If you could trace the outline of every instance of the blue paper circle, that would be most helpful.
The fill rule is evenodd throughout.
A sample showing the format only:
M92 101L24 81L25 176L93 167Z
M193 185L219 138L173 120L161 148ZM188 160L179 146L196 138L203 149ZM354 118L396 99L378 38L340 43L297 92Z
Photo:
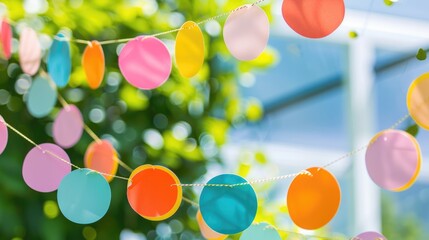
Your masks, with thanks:
M50 83L47 79L41 77L37 77L32 83L32 84L27 95L27 100L26 102L28 110L33 117L39 118L43 117L47 115L51 112L55 105L57 98L57 92L54 85Z
M267 223L260 223L258 224L254 224L250 226L250 227L243 231L242 235L240 236L240 240L281 240L281 238L279 234L276 229Z
M224 186L205 186L202 191L200 198L200 210L204 220L210 228L219 233L226 234L234 234L242 231L249 227L253 221L255 217L257 209L257 200L256 195L251 185L241 185L232 187ZM231 184L246 183L245 179L239 176L231 174L225 174L214 177L207 184Z
M73 222L81 224L89 224L97 221L105 215L109 207L111 199L111 192L110 187L105 178L100 174L85 168L86 169L78 169L73 171L64 177L60 184L57 194L58 205L63 215L68 219Z
M53 41L53 42L49 51L47 66L48 72L51 77L54 81L58 87L62 87L68 84L71 71L71 64L70 49L69 42L65 41L65 37L62 33L58 33Z

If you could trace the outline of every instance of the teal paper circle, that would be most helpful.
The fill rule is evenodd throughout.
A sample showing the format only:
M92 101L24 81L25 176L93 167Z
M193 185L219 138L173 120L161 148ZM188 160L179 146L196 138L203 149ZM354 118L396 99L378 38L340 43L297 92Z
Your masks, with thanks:
M277 230L273 227L267 223L261 223L257 224L252 224L250 227L243 231L242 235L240 236L240 240L281 240L281 238Z
M64 87L68 82L70 77L71 69L71 63L70 46L68 41L66 41L65 37L62 33L58 33L55 37L51 46L48 57L47 66L48 72L51 77L58 87Z
M47 79L41 77L37 77L32 83L29 90L27 94L27 98L26 102L29 113L34 117L39 118L47 116L51 112L55 105L57 98L57 92L54 85L50 83Z
M111 189L105 178L100 174L89 169L78 169L71 172L63 178L58 189L57 196L58 203L60 210L65 217L71 221L80 224L88 224L96 222L105 215L110 205L111 197Z
M257 209L257 197L251 185L242 185L233 187L223 186L205 186L201 192L200 201L200 208L201 214L204 220L210 228L219 233L226 234L234 234L243 231L251 225L255 217ZM225 174L214 177L207 184L233 184L246 183L247 181L243 178L239 176L231 174Z

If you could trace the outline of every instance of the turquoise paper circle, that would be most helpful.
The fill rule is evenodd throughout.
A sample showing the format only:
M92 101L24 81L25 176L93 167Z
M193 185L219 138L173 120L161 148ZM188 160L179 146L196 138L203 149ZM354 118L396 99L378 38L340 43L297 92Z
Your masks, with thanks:
M50 83L47 79L41 77L37 77L32 83L27 95L27 102L26 100L28 110L30 114L34 117L39 118L43 117L47 115L51 112L55 105L57 98L57 92L54 85Z
M257 209L257 200L255 192L250 184L232 187L224 186L205 186L202 191L200 198L200 210L204 220L210 228L219 233L226 234L234 234L242 231L249 227L253 221L255 217ZM225 174L214 177L207 184L235 184L248 182L245 179L239 176L231 174Z
M58 189L57 196L58 203L60 210L65 217L71 221L80 224L88 224L96 222L105 215L110 205L111 197L111 189L105 178L100 174L89 169L78 169L71 172L63 178Z
M70 47L68 41L64 41L65 37L62 33L58 33L53 41L53 42L49 51L47 66L48 72L51 77L58 87L62 87L68 84L71 71L71 66ZM64 40L58 40L62 38Z
M250 226L250 227L243 231L242 235L240 236L240 240L281 240L281 238L279 234L276 229L267 223L260 223L258 224L254 224Z

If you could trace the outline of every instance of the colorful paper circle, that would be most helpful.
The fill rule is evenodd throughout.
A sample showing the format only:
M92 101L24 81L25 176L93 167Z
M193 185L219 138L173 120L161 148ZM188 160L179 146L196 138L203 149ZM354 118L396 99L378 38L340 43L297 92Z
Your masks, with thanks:
M242 235L240 236L240 240L281 240L281 238L277 230L272 226L267 223L261 223L257 224L252 224L250 227L243 231Z
M19 59L20 65L24 73L26 73L30 75L34 75L38 70L40 66L41 56L41 52L42 52L40 43L36 32L31 28L27 27L22 30L20 37L19 44Z
M293 180L289 188L287 195L287 205L291 219L295 224L301 228L309 230L314 230L322 227L328 223L336 214L340 204L341 194L339 185L335 177L329 172L322 168L314 167L306 170L312 175L303 174L296 176Z
M385 130L373 137L366 152L366 165L368 173L372 180L379 186L384 189L392 191L402 191L410 187L415 181L420 171L421 161L421 156L419 144L415 138L404 131L396 130Z
M65 217L71 221L80 224L90 224L95 222L102 218L106 213L110 205L111 197L111 190L109 185L103 176L96 172L92 171L89 169L77 169L72 172L63 178L57 192L57 199L60 210Z
M47 66L48 72L51 77L58 87L62 87L66 86L69 81L71 70L71 64L70 47L68 42L65 37L62 33L58 33L55 37L49 51Z
M219 233L226 234L234 234L243 231L251 225L255 217L257 209L257 200L256 195L251 185L240 185L232 187L224 186L205 186L201 192L199 204L202 216L204 220L210 228ZM245 179L239 176L231 174L222 174L211 179L207 184L238 184L247 182Z
M92 169L97 171L101 173L107 173L105 174L115 175L117 171L118 167L117 155L116 151L109 141L105 140L101 140L100 142L96 141L92 142L87 149L85 155L84 160L84 164L86 168ZM106 179L109 183L113 178L112 176L103 175Z
M12 31L11 27L6 18L4 18L1 23L0 28L0 46L1 50L0 52L0 56L6 59L7 61L11 56L12 36Z
M225 44L232 55L236 58L240 60L246 61L254 59L262 53L267 44L269 36L269 21L267 16L264 11L258 5L246 5L239 8L229 15L225 23L223 33Z
M105 70L105 62L104 53L102 48L98 41L92 41L85 49L82 59L82 65L85 71L86 76L88 84L90 88L95 89L99 87L103 79Z
M80 110L74 105L68 105L62 109L58 114L53 124L53 137L55 142L59 145L64 148L69 148L75 145L80 139L82 135L84 126L83 119Z
M376 232L370 231L369 232L365 232L358 235L351 240L387 240L387 238L381 234Z
M57 190L63 178L71 172L70 160L66 152L61 148L54 144L47 143L38 145L41 148L35 147L28 152L24 160L23 165L22 172L25 183L31 188L39 192L51 192Z
M182 200L182 187L174 184L180 184L179 180L173 172L163 166L149 165L142 165L134 170L131 175L128 182L127 195L128 201L132 209L142 217L154 221L160 221L169 218L176 212L180 205Z
M407 104L408 110L411 116L418 125L424 129L429 130L429 76L429 72L423 74L413 81L410 86L408 90L407 97Z
M8 129L5 123L5 121L1 115L0 117L0 155L5 150L8 140Z
M50 81L46 79L41 77L37 77L33 82L27 94L27 102L26 102L28 110L33 117L39 118L43 117L47 115L51 112L55 105L57 98L57 92L54 85Z
M197 213L196 217L198 225L199 225L200 231L202 235L205 239L216 240L223 240L227 238L229 236L227 235L221 234L216 232L213 230L207 225L202 217L200 210L198 210Z
M119 57L119 66L122 73L127 81L134 86L141 89L153 89L159 87L169 79L172 66L171 57L164 43L158 39L153 37L138 37L128 42L121 51Z
M345 6L343 0L283 0L282 11L283 18L286 22L294 31L303 36L309 38L322 38L328 36L338 28L344 19L345 13Z
M191 21L186 21L182 26L178 33L176 38L175 53L176 63L180 73L182 76L190 78L197 74L201 68L204 62L204 41L202 32L199 27L196 23Z

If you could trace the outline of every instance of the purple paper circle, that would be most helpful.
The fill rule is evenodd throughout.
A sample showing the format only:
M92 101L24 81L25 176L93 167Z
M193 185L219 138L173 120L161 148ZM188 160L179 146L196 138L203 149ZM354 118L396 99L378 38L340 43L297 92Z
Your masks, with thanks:
M354 240L387 240L387 238L381 234L376 232L370 231L362 233L357 236L352 239Z
M413 184L420 170L421 161L420 148L418 142L409 134L403 131L395 130L386 130L377 134L372 140L366 152L366 167L369 175L376 184L382 188L393 191L400 191L404 190Z
M4 120L1 115L0 118L0 154L3 153L3 152L6 147L8 140L8 130L6 124L5 125Z
M120 69L126 80L135 87L142 89L153 89L159 87L167 81L170 75L172 66L171 56L163 42L154 37L137 37L126 44L120 52L118 61Z
M46 143L38 145L41 149L34 147L25 157L22 171L24 180L29 187L40 192L51 192L56 190L64 176L71 172L71 165L66 163L71 161L70 160L66 152L61 148L54 144ZM59 156L62 160L58 159Z
M82 135L83 131L83 120L82 115L78 108L74 105L68 105L61 110L58 114L53 124L53 137L55 142L59 145L64 148L69 148L75 145L80 139Z

